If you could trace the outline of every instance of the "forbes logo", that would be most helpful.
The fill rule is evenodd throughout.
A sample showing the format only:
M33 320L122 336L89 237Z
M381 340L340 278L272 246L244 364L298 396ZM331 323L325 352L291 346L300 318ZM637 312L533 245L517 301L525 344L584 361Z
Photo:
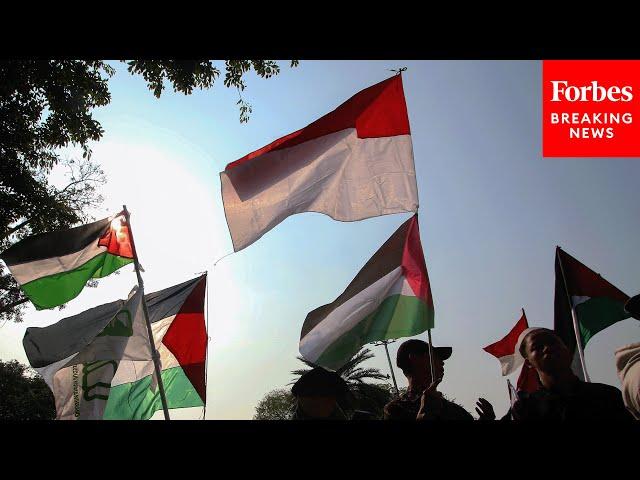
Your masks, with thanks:
M551 102L559 102L563 101L574 102L602 102L606 100L613 102L629 102L633 99L632 86L612 86L608 88L599 85L597 81L592 81L590 85L580 86L569 85L569 82L565 80L551 80L552 88L552 95Z

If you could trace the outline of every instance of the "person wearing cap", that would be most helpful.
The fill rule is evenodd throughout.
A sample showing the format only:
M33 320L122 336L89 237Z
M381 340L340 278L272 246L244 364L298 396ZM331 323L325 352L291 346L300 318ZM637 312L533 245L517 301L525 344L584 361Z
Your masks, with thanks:
M636 342L622 347L616 350L615 354L616 366L617 372L621 382L623 400L626 407L636 419L640 419L640 342ZM640 295L637 295L628 300L625 306L625 310L635 319L640 320Z
M588 383L580 380L571 369L571 356L569 350L557 334L550 329L535 327L525 330L519 340L518 352L525 358L525 365L536 369L540 382L540 389L532 393L518 392L518 397L510 411L513 420L553 420L558 421L589 420L629 420L633 419L623 403L621 392L613 386L597 383Z
M292 419L297 420L345 420L346 417L339 404L347 398L348 390L346 382L336 373L317 366L301 376L292 387L291 392L296 400L296 404Z
M397 353L397 365L403 372L408 382L407 392L388 403L384 408L384 419L393 420L450 420L473 421L473 416L461 406L446 398L436 389L444 374L444 363L452 354L452 347L433 347L434 367L435 378L432 378L428 343L417 339L410 339L401 344ZM482 398L478 403L478 410L482 419L490 419L495 418L491 404Z

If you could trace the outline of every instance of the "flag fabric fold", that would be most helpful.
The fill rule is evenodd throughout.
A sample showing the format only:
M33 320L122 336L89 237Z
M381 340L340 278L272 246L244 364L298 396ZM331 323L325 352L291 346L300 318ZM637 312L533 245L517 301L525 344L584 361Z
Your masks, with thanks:
M300 353L308 360L329 369L338 369L366 344L371 342L417 335L434 325L434 308L426 266L420 240L417 215L414 215L400 226L364 266L341 295L332 303L319 307L308 314L303 324L299 347Z
M142 292L135 287L127 302L120 300L96 307L44 328L27 328L23 343L30 364L42 375L54 394L58 419L147 419L162 408L142 307ZM204 323L204 299L207 278L203 276L163 290L145 295L156 348L160 356L161 375L169 408L202 407L205 401L205 366L207 335Z
M133 261L129 229L127 225L122 223L123 216L119 215L114 218L107 218L85 225L66 230L41 234L28 237L11 246L0 255L23 292L38 310L51 308L61 305L78 296L88 281L93 278L102 278Z
M516 324L506 336L497 342L483 348L488 353L497 358L500 362L503 376L508 375L516 371L518 367L524 363L524 359L518 350L522 340L521 334L529 328L525 312L523 310L522 315Z
M573 372L585 381L585 377L580 359L580 348L583 349L594 335L617 322L630 317L629 313L625 311L624 306L629 297L598 274L561 249L557 246L555 263L554 329L569 349L573 357L572 366ZM573 324L572 307L575 312L577 325ZM580 341L580 345L577 344L577 337Z
M304 212L318 212L340 221L354 221L387 214L418 211L418 197L410 129L401 76L397 75L361 91L331 112L302 129L281 138L227 165L224 171L220 173L224 209L235 252L245 248L289 216Z

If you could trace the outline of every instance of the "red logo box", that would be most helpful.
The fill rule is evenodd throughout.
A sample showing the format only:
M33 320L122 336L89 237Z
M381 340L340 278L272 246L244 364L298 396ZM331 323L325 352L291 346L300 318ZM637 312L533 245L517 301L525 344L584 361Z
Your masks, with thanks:
M640 157L640 60L573 60L563 61L543 61L542 109L543 121L543 157Z

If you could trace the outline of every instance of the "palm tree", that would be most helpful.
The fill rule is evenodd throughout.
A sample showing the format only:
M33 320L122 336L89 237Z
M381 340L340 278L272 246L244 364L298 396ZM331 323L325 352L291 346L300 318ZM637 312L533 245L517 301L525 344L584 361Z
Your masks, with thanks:
M358 409L368 411L381 418L383 406L391 400L391 388L390 384L368 383L372 380L389 380L389 375L383 374L378 368L365 368L360 365L367 360L375 356L368 348L363 348L346 363L335 372L346 381L349 391L348 399L339 405L345 412L350 413ZM290 373L298 377L319 366L301 356L296 358L309 367L295 370ZM290 383L295 383L296 379Z

